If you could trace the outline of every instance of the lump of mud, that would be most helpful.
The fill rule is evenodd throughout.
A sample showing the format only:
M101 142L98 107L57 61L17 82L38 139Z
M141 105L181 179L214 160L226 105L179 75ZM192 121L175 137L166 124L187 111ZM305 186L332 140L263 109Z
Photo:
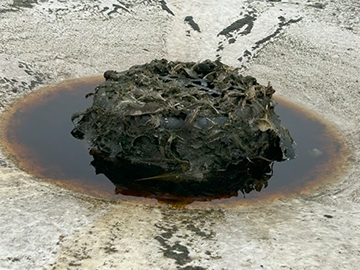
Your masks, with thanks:
M260 178L268 179L269 165L276 161L282 161L294 157L293 142L288 130L282 126L274 110L276 104L272 97L274 90L271 86L259 85L254 77L240 75L237 69L230 68L218 61L207 60L199 63L189 62L174 62L161 59L142 65L134 66L124 72L106 71L104 75L106 81L94 89L92 106L83 112L74 114L72 118L75 126L71 133L75 138L88 140L90 147L90 152L95 158L94 162L100 166L96 171L116 177L116 167L120 168L125 166L134 170L126 173L126 178L139 183L143 180L152 180L182 181L198 183L210 182L221 178L230 170L232 177L228 180L235 181L237 171L242 174L253 170L255 174L264 174ZM111 166L111 172L107 171Z

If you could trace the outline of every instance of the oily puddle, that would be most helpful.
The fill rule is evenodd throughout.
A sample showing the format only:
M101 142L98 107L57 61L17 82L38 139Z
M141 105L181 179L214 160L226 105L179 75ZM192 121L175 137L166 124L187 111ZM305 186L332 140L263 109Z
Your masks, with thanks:
M73 128L73 124L70 119L74 112L83 111L92 104L92 98L85 99L85 95L93 90L97 85L103 81L102 77L95 77L69 81L55 86L49 87L32 94L15 104L8 112L2 134L2 140L7 151L22 169L34 175L66 188L94 196L114 200L125 200L138 199L143 197L159 199L159 201L172 202L179 200L175 190L172 194L148 193L143 190L132 190L122 186L115 185L103 174L95 174L93 157L89 153L86 142L74 139L70 133ZM344 148L335 132L314 116L297 106L277 97L279 103L275 109L285 127L289 129L296 142L296 159L274 164L271 174L267 178L267 185L263 185L244 195L237 189L231 191L227 194L223 193L211 198L204 196L197 197L181 198L183 204L212 199L217 203L249 202L260 199L284 197L290 197L302 192L320 188L330 180L332 175L341 166ZM125 176L132 172L125 172Z

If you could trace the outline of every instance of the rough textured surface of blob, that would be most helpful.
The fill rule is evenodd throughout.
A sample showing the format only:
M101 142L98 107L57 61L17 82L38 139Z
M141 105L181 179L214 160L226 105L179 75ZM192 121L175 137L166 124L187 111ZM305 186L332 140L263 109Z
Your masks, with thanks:
M205 175L225 170L231 165L243 165L250 162L268 165L274 161L280 161L294 157L292 146L293 141L287 129L282 126L278 117L274 112L275 102L272 98L274 90L270 85L262 87L253 77L240 75L237 70L229 67L218 61L207 60L199 63L189 62L170 62L163 59L153 61L144 65L134 66L123 72L106 71L104 75L106 81L95 89L92 106L84 112L73 115L75 127L72 133L75 137L89 141L93 153L98 152L111 159L125 160L133 164L141 164L159 167L164 173L175 172L187 179L204 180Z

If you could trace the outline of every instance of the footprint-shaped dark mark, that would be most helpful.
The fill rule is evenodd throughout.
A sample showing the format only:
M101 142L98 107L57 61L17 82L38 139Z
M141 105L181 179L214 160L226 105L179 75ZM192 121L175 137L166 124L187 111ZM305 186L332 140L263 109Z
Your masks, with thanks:
M175 15L172 11L167 5L167 3L163 0L161 0L159 3L161 4L161 8L165 11L172 15L172 16L176 16Z
M217 36L223 35L224 36L228 39L233 37L234 35L239 36L243 36L249 34L254 25L254 21L256 20L256 16L255 14L253 15L245 15L243 18L239 19L227 27L222 30ZM242 28L246 27L245 28L245 29Z
M244 36L250 34L254 26L254 22L255 22L257 18L257 14L254 9L253 11L252 9L246 12L243 16L243 17L235 21L231 24L218 33L217 37L223 37L221 41L218 44L217 50L215 51L219 52L223 50L224 49L224 45L227 41L228 44L232 44L236 42L237 38L240 36ZM216 56L218 60L222 60L220 54L217 54Z
M201 33L200 27L199 26L194 20L192 16L186 16L184 20L184 22L188 24L191 27L193 31L197 31L197 32ZM189 36L190 36L191 31L189 30L186 31L188 37Z

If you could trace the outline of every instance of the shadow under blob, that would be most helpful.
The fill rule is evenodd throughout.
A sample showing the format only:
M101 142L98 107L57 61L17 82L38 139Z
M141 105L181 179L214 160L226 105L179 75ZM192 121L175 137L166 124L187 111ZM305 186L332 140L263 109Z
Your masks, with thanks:
M262 164L249 162L238 166L232 165L228 167L225 171L210 173L204 176L205 181L197 181L185 174L175 172L165 173L162 168L153 165L139 164L134 164L126 160L119 160L115 158L110 158L99 151L91 150L90 153L94 158L91 164L95 169L96 174L103 174L115 185L115 193L125 195L138 196L157 199L158 201L173 204L188 204L197 201L204 201L234 197L238 196L240 191L244 196L255 190L259 192L268 186L268 181L272 175L272 171L273 163L269 164L265 162Z

